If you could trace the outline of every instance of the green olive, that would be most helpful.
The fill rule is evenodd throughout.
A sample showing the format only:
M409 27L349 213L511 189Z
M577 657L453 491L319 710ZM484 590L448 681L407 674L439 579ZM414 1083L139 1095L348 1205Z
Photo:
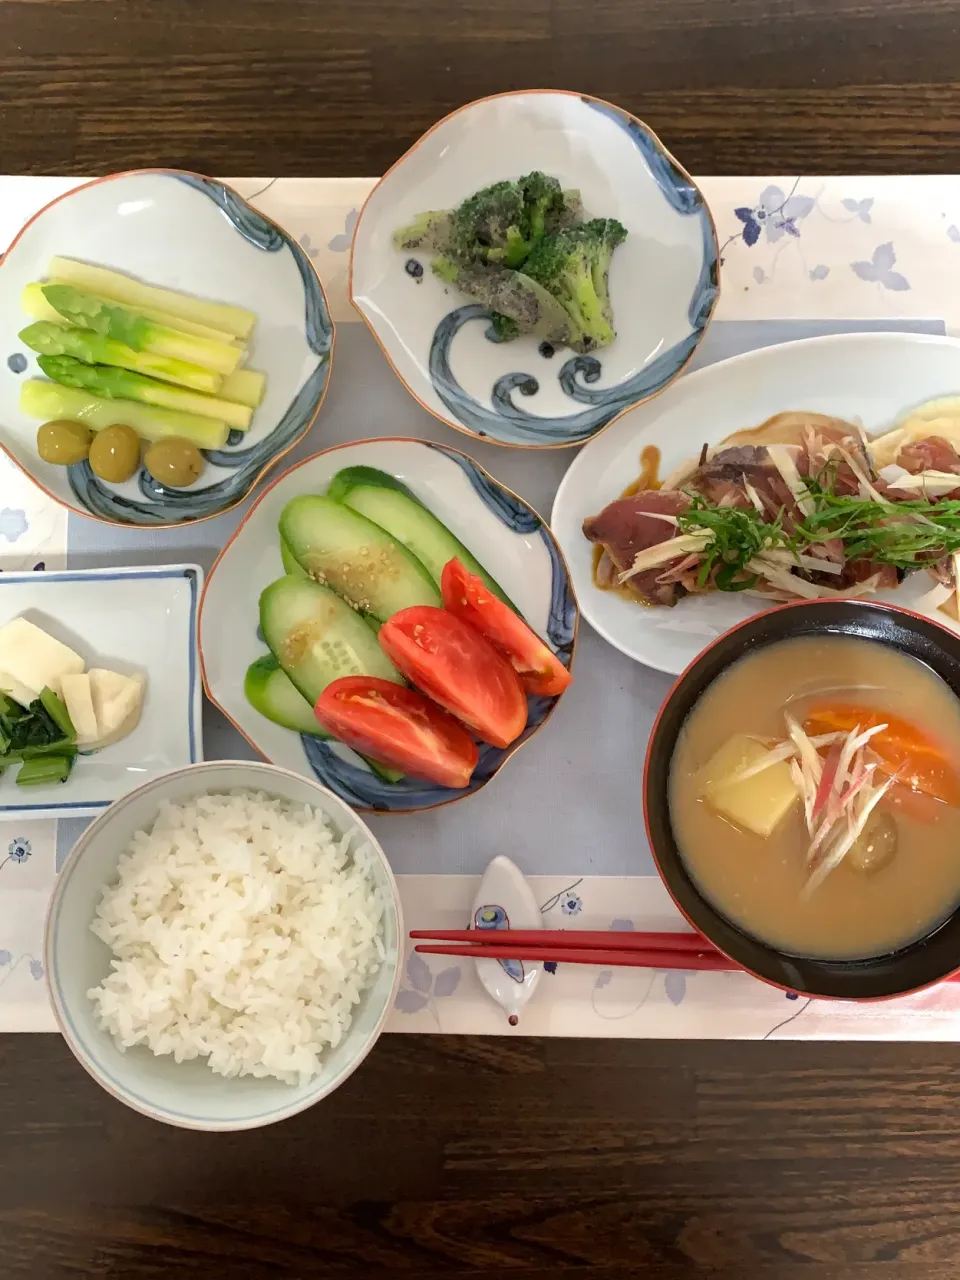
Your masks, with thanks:
M90 452L92 432L84 424L71 420L57 420L43 423L38 430L37 445L39 456L46 462L59 465L70 465L84 460Z
M92 470L100 478L111 483L121 483L131 478L138 468L140 460L140 441L135 431L128 425L118 424L103 429L97 433L90 448L89 460Z
M185 438L169 437L155 442L148 447L144 460L147 471L161 484L177 488L190 486L204 471L204 459L197 446Z
M897 828L893 818L886 812L878 812L871 815L863 831L851 847L847 855L847 860L852 870L862 874L871 875L888 865L893 859L897 851L898 839Z

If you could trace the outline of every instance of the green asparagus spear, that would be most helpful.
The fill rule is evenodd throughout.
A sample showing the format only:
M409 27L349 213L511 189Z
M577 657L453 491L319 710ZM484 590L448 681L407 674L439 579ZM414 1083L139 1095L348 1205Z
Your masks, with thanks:
M130 425L144 440L154 441L173 436L186 438L202 449L221 449L227 441L229 429L225 422L175 410L154 407L132 401L103 399L83 391L41 379L31 379L21 386L20 407L24 413L41 421L76 420L96 431L118 424Z
M57 313L71 324L91 329L105 337L121 342L134 350L185 361L224 374L233 372L238 366L243 354L240 347L186 333L154 322L131 309L97 298L70 285L48 284L39 286L44 299ZM24 297L25 308L33 315L36 309L30 297Z
M45 355L70 356L90 364L101 364L119 367L202 392L218 393L222 382L221 374L180 360L139 351L90 329L67 327L45 322L38 322L24 328L17 336L32 350Z
M227 304L209 302L180 292L147 285L134 278L107 268L92 265L69 258L55 257L50 261L49 274L79 288L102 295L130 307L148 306L229 332L238 338L247 339L257 318L252 311Z
M253 411L245 406L160 383L134 372L102 365L89 366L69 356L51 356L38 357L39 367L47 376L64 385L85 390L102 397L128 400L214 418L242 430L249 428Z

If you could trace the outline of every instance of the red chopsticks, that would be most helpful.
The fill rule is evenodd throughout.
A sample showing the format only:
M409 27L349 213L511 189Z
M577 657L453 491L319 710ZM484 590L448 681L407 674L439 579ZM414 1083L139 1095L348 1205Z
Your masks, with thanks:
M566 930L467 930L412 930L409 938L431 940L429 945L416 945L415 951L426 954L494 959L534 961L645 968L743 972L742 968L723 955L699 933ZM945 982L960 981L959 971L944 977Z
M417 953L495 959L508 959L632 967L720 971L736 971L738 967L697 933L564 930L470 930L414 930L409 934L412 939L431 939L430 945L416 945Z

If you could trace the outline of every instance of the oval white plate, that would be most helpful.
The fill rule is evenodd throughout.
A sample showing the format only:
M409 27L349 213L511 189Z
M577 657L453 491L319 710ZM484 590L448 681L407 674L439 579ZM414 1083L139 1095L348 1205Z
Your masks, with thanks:
M715 229L700 191L648 128L628 112L598 99L567 91L533 90L498 95L468 104L437 123L388 172L368 198L357 221L351 255L350 295L401 380L424 407L453 428L496 443L521 447L554 447L578 444L596 434L626 408L657 393L680 372L698 344L716 302L718 250ZM587 217L615 217L627 227L628 239L617 249L609 284L618 339L594 356L576 356L562 348L546 359L534 337L499 345L486 339L489 314L431 274L428 255L404 254L393 247L392 234L421 211L454 207L474 192L494 182L539 169L580 190ZM422 278L414 278L404 269L411 257L424 266Z
M46 206L25 226L0 262L0 447L52 498L79 513L121 525L168 526L216 516L243 500L264 473L306 433L318 413L328 379L334 332L321 285L308 257L297 242L221 182L180 170L143 170L113 175L74 189ZM201 480L185 489L163 489L144 469L123 485L98 481L85 461L66 468L42 462L36 451L37 422L19 408L21 382L41 375L34 356L16 336L31 321L19 308L24 285L47 277L49 260L57 254L125 271L151 284L246 307L258 315L250 345L249 366L268 375L265 396L248 433L234 432L223 450L207 451L208 466Z
M582 614L603 637L628 656L658 670L679 674L717 634L764 609L756 599L725 593L682 601L673 608L646 608L593 585L591 544L582 536L582 522L619 496L639 474L641 449L651 444L661 449L661 476L698 454L703 443L714 445L737 430L756 426L783 410L809 410L860 422L870 435L888 429L904 412L926 400L960 392L960 341L951 338L894 333L829 336L779 345L741 355L690 374L652 402L623 415L602 437L587 445L566 473L556 494L551 523L569 565ZM933 585L926 574L915 574L896 590L881 592L874 598L909 607Z
M243 693L244 675L251 662L268 651L258 632L258 598L264 588L283 574L277 530L280 513L288 500L298 494L324 493L336 472L355 464L379 468L401 480L474 554L567 667L573 661L578 615L567 568L548 527L524 501L503 487L467 455L441 445L417 439L381 438L338 446L296 464L265 490L225 547L209 575L200 604L199 637L202 676L207 695L269 762L316 779L352 806L365 811L412 812L455 801L480 790L548 719L558 698L528 698L528 725L519 739L504 750L481 744L479 762L468 789L458 791L406 778L393 784L382 781L357 755L338 744L304 736L270 722L250 706Z

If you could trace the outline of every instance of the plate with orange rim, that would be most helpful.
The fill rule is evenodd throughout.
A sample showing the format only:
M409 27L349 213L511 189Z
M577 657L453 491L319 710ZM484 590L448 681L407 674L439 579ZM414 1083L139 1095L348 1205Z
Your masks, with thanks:
M74 511L114 525L166 527L212 518L236 506L309 429L319 412L329 378L334 332L322 287L307 254L294 239L220 181L182 170L148 169L115 174L72 189L39 211L24 227L0 261L0 448L53 499ZM54 466L38 457L36 444L39 422L20 409L22 383L38 374L35 355L17 337L30 320L21 309L21 292L28 283L46 279L51 258L70 257L124 272L147 283L245 307L257 315L249 350L249 366L266 374L265 394L248 432L232 431L223 449L205 450L205 473L188 488L162 486L143 466L124 484L110 484L95 476L86 460L67 466Z
M649 128L626 111L594 97L566 91L530 90L492 96L466 105L437 123L391 168L369 196L356 223L351 254L350 295L398 376L423 407L455 429L496 444L525 448L554 448L583 444L625 410L659 393L682 371L704 333L718 297L718 244L712 219L700 190ZM594 355L575 355L526 335L508 343L495 341L488 313L431 273L427 256L397 251L392 234L424 210L453 208L482 187L538 169L580 192L586 217L616 217L628 230L610 271L610 291L618 337Z
M266 719L245 699L244 678L250 664L268 652L257 623L260 592L283 574L278 533L279 516L291 497L325 493L333 477L345 467L372 466L400 481L472 552L565 666L572 666L579 616L566 562L546 522L526 503L459 450L420 439L389 437L359 441L334 447L295 464L263 491L222 551L206 581L200 605L198 629L201 672L207 696L267 761L317 779L354 808L385 813L422 811L471 795L493 780L517 750L547 723L559 698L529 697L527 726L520 738L504 750L481 744L479 761L469 787L457 791L409 778L389 783L352 751L338 743L295 732Z

